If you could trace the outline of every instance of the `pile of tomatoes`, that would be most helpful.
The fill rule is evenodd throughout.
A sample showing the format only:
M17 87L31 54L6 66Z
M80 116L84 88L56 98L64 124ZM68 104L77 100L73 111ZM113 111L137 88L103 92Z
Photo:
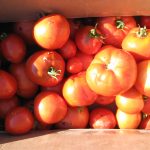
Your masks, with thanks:
M138 17L127 16L121 17L104 17L90 18L68 19L59 14L50 14L37 20L23 21L12 23L1 23L0 44L0 129L5 131L10 134L17 135L27 133L32 130L65 129L89 128L110 129L116 128L125 129L150 129L150 98L150 17L146 17L142 16Z

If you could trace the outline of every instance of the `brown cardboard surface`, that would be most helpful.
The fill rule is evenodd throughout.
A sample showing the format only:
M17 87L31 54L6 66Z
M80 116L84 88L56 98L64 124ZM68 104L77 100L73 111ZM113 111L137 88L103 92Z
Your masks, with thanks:
M108 130L84 129L85 130L79 129L81 130L74 129L76 130L61 130L49 131L33 132L29 134L21 136L12 136L5 134L1 134L0 137L0 150L35 150L33 149L40 150L125 150L129 149L134 150L139 150L150 149L150 143L149 145L150 137L150 131L138 130L114 130L116 129Z
M105 16L132 15L150 15L150 1L148 0L123 0L125 1L117 0L0 0L0 20L1 22L21 20L24 19L29 19L38 18L40 14L47 13L60 13L70 18L71 17L88 17Z

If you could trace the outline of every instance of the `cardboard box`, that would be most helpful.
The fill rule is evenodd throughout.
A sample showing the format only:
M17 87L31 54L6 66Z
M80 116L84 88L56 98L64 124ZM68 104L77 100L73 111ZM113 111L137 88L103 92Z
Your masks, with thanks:
M7 134L3 132L0 133L0 150L31 150L35 149L40 150L86 150L113 150L123 150L130 149L135 150L150 149L150 143L149 145L150 137L150 131L142 130L123 130L117 129L107 130L85 129L73 130L63 130L41 131L31 132L25 135L19 136L12 136ZM0 22L7 22L12 21L32 19L36 19L40 16L46 13L60 13L69 18L91 17L104 16L133 16L150 15L150 0L127 0L123 1L117 0L77 0L73 1L69 0L14 0L0 0Z

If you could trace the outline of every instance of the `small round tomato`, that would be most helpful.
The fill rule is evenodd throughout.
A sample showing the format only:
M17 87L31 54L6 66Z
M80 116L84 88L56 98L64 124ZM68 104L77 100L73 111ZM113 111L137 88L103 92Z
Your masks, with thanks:
M150 115L150 97L144 96L143 95L144 103L144 108L143 106L142 112L145 114Z
M116 47L111 46L107 45L109 46L104 46L95 56L93 60L88 68L86 72L86 79L89 86L93 91L100 95L107 96L114 96L120 93L122 93L126 91L131 88L134 84L137 76L137 66L135 60L132 55L120 49L114 48Z
M142 94L138 92L135 88L132 88L130 89L124 93L121 94L116 96L116 104L118 108L122 111L126 113L132 114L141 112L141 110L142 110L144 106L144 102Z
M36 52L29 57L26 63L26 72L30 80L42 86L55 86L63 79L65 67L65 63L61 55L54 51L50 51L43 50Z
M6 132L8 132L10 134L17 135L24 134L30 131L33 127L34 123L34 119L32 113L25 107L16 107L10 111L7 115L5 119L5 128Z
M140 26L142 27L146 26L147 29L150 29L150 16L141 16L140 19Z
M68 107L68 111L64 119L59 122L55 125L57 127L55 128L64 129L73 129L82 128L86 128L87 124L88 126L89 116L89 112L87 107Z
M80 28L77 32L75 36L75 42L80 51L84 52L82 53L90 54L94 54L98 52L102 45L102 34L101 36L100 31L92 26L85 26L81 28Z
M116 115L117 120L118 124L118 127L121 129L134 129L138 128L139 125L141 121L141 113L129 114L124 112L119 109L118 108Z
M129 31L134 27L136 27L136 22L134 18L130 16L116 17L112 16L114 17L107 17L99 18L97 22L97 28L100 30L104 37L104 43L107 45L112 45L118 48L121 48L121 44L123 40Z
M140 124L139 127L141 129L150 130L150 116L148 116L144 118L143 119Z
M69 105L73 107L76 106L86 106L90 105L94 103L97 97L97 94L90 89L86 81L85 74L85 72L80 72L80 73L70 76L65 82L63 88L63 95L66 101Z
M65 17L61 15L57 14L54 14L50 15L43 17L36 22L33 30L34 36L34 38L38 45L40 45L42 48L52 50L61 48L67 41L69 37L70 33L70 28L69 23Z
M110 109L102 108L97 108L93 110L92 110L90 114L90 116L89 123L91 128L95 128L96 130L96 128L103 129L111 129L115 128L116 124L117 124L115 116L112 111L108 110Z
M115 100L115 96L106 96L98 95L97 100L96 98L96 103L102 105L107 105L113 103Z
M9 73L3 70L0 70L0 100L3 99L7 99L13 97L17 90L17 82L15 78Z
M1 41L0 44L0 48L2 53L6 60L11 62L14 63L18 63L22 62L26 54L26 47L24 41L19 36L15 34L11 34L7 35L6 33L2 33L0 36Z
M34 96L38 89L38 85L31 81L28 77L26 73L25 67L25 63L22 63L18 64L11 64L10 69L11 74L16 78L17 84L18 85L17 92L18 95L23 97L25 98L29 98Z
M55 92L43 91L45 92L41 92L35 97L34 104L34 113L38 121L42 122L46 124L51 124L56 123L62 120L65 116L67 112L67 105L64 99L56 93Z

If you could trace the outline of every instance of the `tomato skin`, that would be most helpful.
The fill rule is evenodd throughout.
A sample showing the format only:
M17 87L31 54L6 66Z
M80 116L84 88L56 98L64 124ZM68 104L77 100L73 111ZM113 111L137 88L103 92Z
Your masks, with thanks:
M24 134L30 131L33 127L34 123L34 119L32 113L25 107L16 107L8 113L5 119L5 128L6 132L8 132L10 134L17 135Z
M111 129L115 128L116 124L117 124L115 116L109 109L103 108L97 108L93 110L92 110L90 114L90 116L89 123L91 128L104 129Z
M31 81L27 76L25 68L25 63L21 63L19 64L11 64L10 69L11 74L16 78L17 83L18 87L17 92L18 95L23 97L26 98L30 98L34 96L38 89L38 85Z
M150 30L150 16L141 16L140 19L140 26L142 27L146 26L148 30L149 28Z
M77 32L75 36L75 42L77 46L80 51L86 54L94 54L98 52L102 45L102 41L101 36L97 37L91 37L90 35L90 31L95 28L92 26L85 26L81 28L77 31ZM97 29L95 29L98 34L100 34L100 31Z
M108 46L104 46L95 56L93 60L88 68L86 72L86 79L89 86L92 90L98 94L105 96L114 96L120 93L122 93L126 91L131 88L134 84L137 76L137 66L135 61L131 54L128 53L109 45Z
M145 97L144 95L144 106L142 110L143 113L149 115L150 115L150 98L149 97Z
M97 100L96 98L96 103L102 105L107 105L113 103L115 100L115 96L106 96L98 95Z
M96 27L100 30L104 37L104 43L107 45L112 45L118 48L121 48L121 44L123 40L129 31L134 27L136 27L136 22L134 18L130 16L126 16L124 17L107 17L99 18L97 22L98 26ZM119 28L119 25L117 28L117 22L118 20L122 21L124 25L123 28Z
M138 92L135 88L132 88L130 89L124 93L121 94L116 96L116 104L118 108L122 111L126 113L132 114L136 113L140 113L142 110L144 106L144 102L142 94Z
M57 14L53 14L51 15L50 15L43 17L36 22L33 30L34 36L34 38L37 44L41 46L42 48L52 50L58 49L62 47L67 41L69 37L70 33L70 28L69 24L67 20L64 16Z
M97 94L90 89L86 81L85 75L85 71L81 72L77 74L73 75L68 78L64 84L63 89L62 88L63 95L66 101L69 105L73 107L78 106L86 106L90 105L94 103L97 97Z
M141 121L139 128L141 129L150 130L150 116L149 116L145 118Z
M124 112L119 109L118 108L116 115L117 120L118 124L118 127L121 129L134 129L138 128L139 125L141 121L141 113L129 114Z
M17 83L15 78L9 73L3 70L0 70L0 100L5 99L12 98L10 97L14 96L17 90Z
M14 63L18 63L22 62L26 54L26 47L24 41L23 42L22 38L15 34L10 34L0 42L0 48L2 53L6 60L11 62Z
M54 51L50 51L42 50L37 52L36 52L28 58L28 59L26 63L26 72L30 80L42 86L55 86L63 79L65 67L65 63L61 55ZM52 74L52 75L50 74L51 72ZM56 76L55 74L56 72Z
M43 91L45 92L41 92L35 97L34 104L34 113L38 121L42 122L46 124L51 124L56 123L62 120L65 116L67 112L67 105L64 99L56 93L55 92Z
M64 129L75 129L82 128L86 128L87 125L89 120L89 112L87 107L68 107L68 111L64 119L59 122L55 125L57 127L55 128Z

